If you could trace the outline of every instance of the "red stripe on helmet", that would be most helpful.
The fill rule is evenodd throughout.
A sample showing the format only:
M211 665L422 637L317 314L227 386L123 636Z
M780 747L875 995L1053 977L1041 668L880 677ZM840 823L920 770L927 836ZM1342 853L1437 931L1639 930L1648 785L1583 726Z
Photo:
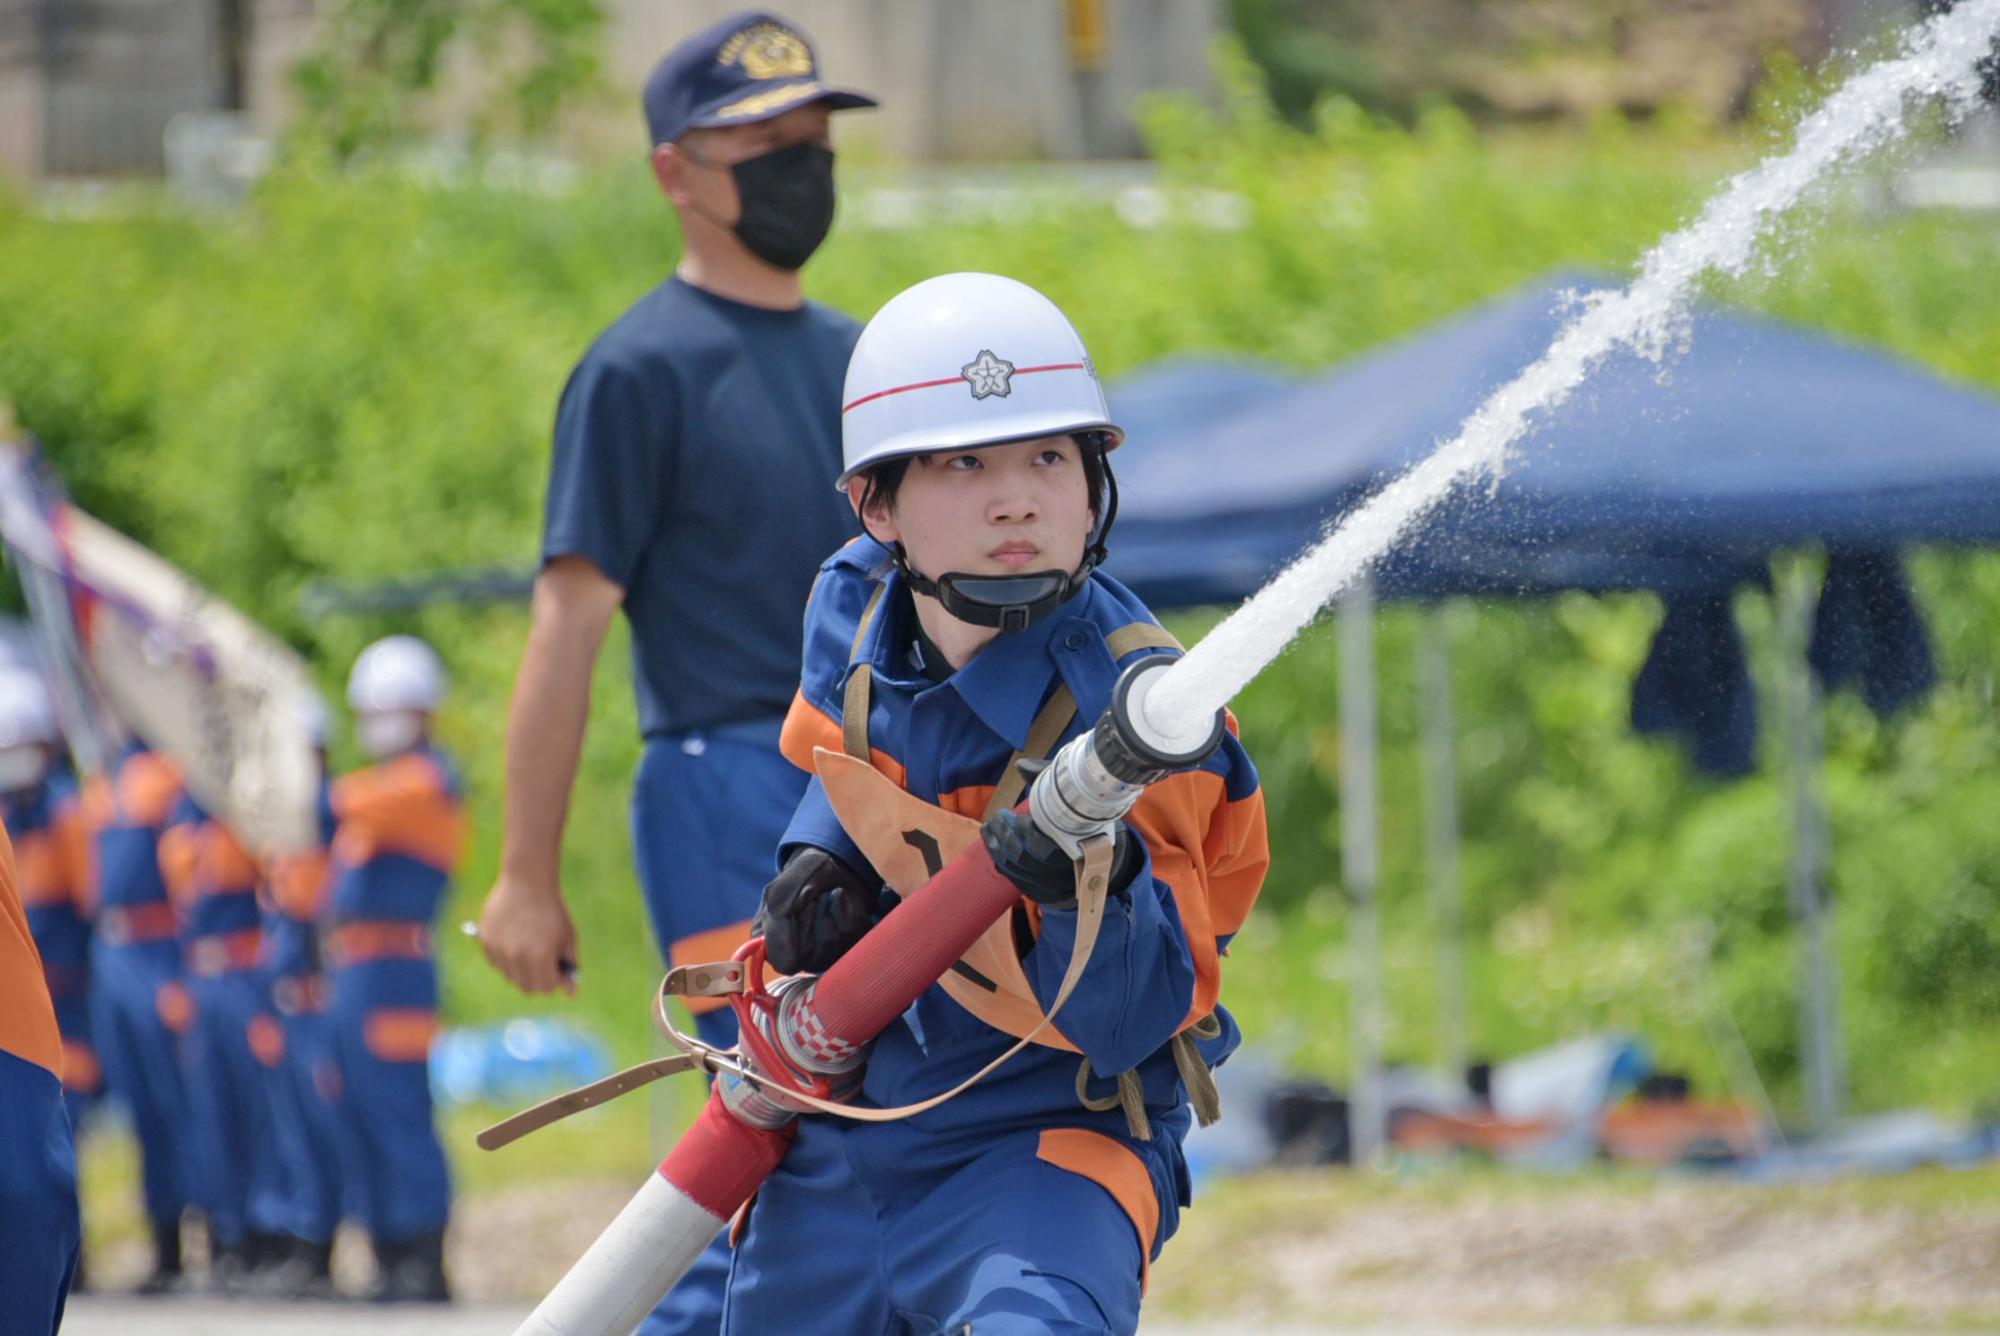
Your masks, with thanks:
M855 408L878 399L920 389L966 383L966 376L962 375L913 383L878 391L861 397L843 406L843 414ZM1054 371L1083 369L1085 365L1082 361L1031 367L1015 368L1009 376L1017 376Z

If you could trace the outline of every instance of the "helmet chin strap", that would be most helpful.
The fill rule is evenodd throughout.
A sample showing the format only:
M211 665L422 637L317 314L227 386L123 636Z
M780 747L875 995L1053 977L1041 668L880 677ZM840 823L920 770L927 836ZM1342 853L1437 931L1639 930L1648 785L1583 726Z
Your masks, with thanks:
M1104 471L1108 497L1104 520L1097 528L1079 566L1072 572L1053 570L1001 576L948 572L934 580L915 570L900 543L891 545L894 559L913 592L936 598L949 614L971 625L994 628L1005 634L1023 631L1065 603L1082 589L1107 556L1106 540L1119 508L1116 482L1107 462Z

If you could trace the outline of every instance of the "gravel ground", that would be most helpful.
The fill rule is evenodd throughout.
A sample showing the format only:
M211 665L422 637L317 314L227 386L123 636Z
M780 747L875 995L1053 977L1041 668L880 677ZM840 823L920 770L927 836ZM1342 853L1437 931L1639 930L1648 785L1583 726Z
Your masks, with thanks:
M1148 1336L1383 1330L1448 1333L1583 1330L1663 1332L1755 1328L1775 1331L2000 1330L2000 1203L1992 1189L1902 1201L1856 1196L1837 1188L1779 1192L1708 1180L1523 1184L1496 1177L1466 1186L1386 1184L1318 1173L1293 1173L1228 1183L1205 1195L1153 1271ZM414 1315L354 1306L277 1310L182 1300L151 1306L94 1297L80 1302L66 1332L332 1332L371 1327L371 1336L510 1330L520 1310L552 1285L630 1196L629 1183L592 1181L508 1187L464 1201L454 1222L450 1265L460 1297L475 1308ZM130 1284L145 1264L136 1239L92 1256L95 1280L108 1292ZM366 1283L369 1265L359 1239L344 1237L336 1254L336 1274L351 1292Z
M1576 1185L1529 1193L1503 1185L1445 1196L1391 1192L1345 1201L1304 1175L1253 1182L1211 1210L1193 1210L1156 1271L1155 1299L1169 1312L1193 1314L1238 1313L1248 1324L1329 1317L1342 1321L1465 1326L1718 1322L1766 1327L1796 1325L2000 1330L2000 1205L1911 1207L1847 1200L1835 1189L1788 1195L1726 1182L1669 1179L1636 1192L1630 1185Z
M351 1305L270 1306L178 1300L150 1302L90 1297L76 1300L63 1327L64 1336L256 1336L276 1331L291 1336L352 1336L364 1328L372 1336L505 1336L525 1315L526 1309L507 1307L402 1308L384 1309ZM1584 1328L1386 1327L1283 1326L1258 1328L1259 1336L1374 1336L1394 1330L1398 1336L1741 1336L1734 1329L1707 1327ZM1240 1336L1246 1328L1236 1324L1189 1324L1148 1322L1140 1336ZM1843 1336L1831 1328L1788 1328L1771 1336ZM1895 1336L1871 1330L1866 1336Z

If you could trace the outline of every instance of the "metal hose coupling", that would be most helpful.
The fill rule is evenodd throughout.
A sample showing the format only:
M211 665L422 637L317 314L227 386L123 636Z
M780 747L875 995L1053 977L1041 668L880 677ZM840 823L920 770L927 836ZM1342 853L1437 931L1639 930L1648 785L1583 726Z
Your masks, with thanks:
M770 1006L750 1010L748 1028L742 1028L743 1016L739 1014L739 1063L778 1084L793 1084L801 1091L823 1099L844 1100L858 1088L867 1049L826 1034L811 1010L811 995L818 976L801 975L782 978L769 987ZM762 1087L733 1072L718 1072L715 1087L730 1112L747 1125L772 1131L784 1126L810 1107L787 1098L781 1090Z
M1136 661L1119 677L1109 706L1093 728L1062 747L1035 779L1028 796L1031 815L1038 826L1072 857L1080 857L1083 840L1107 830L1130 810L1146 787L1169 774L1199 765L1219 747L1226 727L1222 709L1193 730L1164 726L1147 716L1145 707L1150 694L1176 659L1165 654Z

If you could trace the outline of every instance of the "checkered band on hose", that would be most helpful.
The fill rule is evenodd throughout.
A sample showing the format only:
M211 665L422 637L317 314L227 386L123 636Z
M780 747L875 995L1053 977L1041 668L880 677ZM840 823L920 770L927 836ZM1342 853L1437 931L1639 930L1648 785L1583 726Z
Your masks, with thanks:
M841 1037L828 1032L818 1017L804 1001L806 993L799 1003L785 1007L782 1016L782 1038L788 1055L809 1069L823 1075L837 1074L852 1066L861 1054L861 1047Z

